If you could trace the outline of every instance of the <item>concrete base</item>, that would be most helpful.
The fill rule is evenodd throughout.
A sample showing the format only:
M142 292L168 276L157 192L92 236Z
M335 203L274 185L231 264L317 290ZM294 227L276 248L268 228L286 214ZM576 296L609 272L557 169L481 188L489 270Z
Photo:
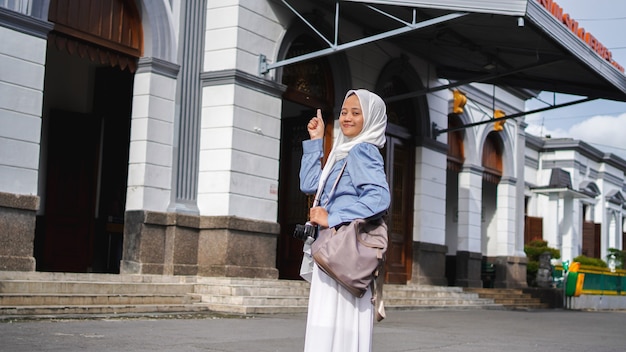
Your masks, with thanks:
M566 297L566 304L568 309L581 310L626 310L626 299L622 296L593 295L582 295L578 297Z
M483 287L483 283L481 279L481 268L482 254L473 252L463 251L457 251L455 267L456 265L456 278L454 282L454 286L465 287Z
M160 213L145 211L130 211L126 213L123 258L121 264L121 273L132 274L185 275L265 278L278 279L278 271L276 267L276 248L279 224L232 217L207 217L169 213Z
M413 261L411 283L429 285L447 286L448 282L445 273L447 247L444 245L438 245L429 243L417 242L413 242Z
M34 271L36 266L34 255L34 240L36 221L36 212L39 207L39 197L35 196L10 194L0 192L0 271Z
M495 288L524 288L528 287L526 279L526 273L528 260L527 257L499 256L497 257L486 257L487 261L495 264L496 273L494 285Z

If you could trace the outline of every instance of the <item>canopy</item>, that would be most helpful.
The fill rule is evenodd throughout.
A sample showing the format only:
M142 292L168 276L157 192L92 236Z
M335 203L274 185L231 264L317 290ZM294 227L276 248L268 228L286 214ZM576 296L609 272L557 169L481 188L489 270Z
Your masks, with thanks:
M405 51L424 59L434 66L437 76L461 84L479 82L519 88L570 94L595 99L599 98L626 102L626 77L620 64L612 61L610 51L603 46L601 40L586 31L552 0L367 0L322 0L308 1L280 0L281 4L293 11L329 44L327 49L270 64L261 56L260 73L295 62L333 53L383 39L393 42ZM335 37L331 38L306 20L304 15L314 7L335 15ZM347 38L341 27L346 20L363 28L364 37L359 38ZM298 3L299 9L289 3Z

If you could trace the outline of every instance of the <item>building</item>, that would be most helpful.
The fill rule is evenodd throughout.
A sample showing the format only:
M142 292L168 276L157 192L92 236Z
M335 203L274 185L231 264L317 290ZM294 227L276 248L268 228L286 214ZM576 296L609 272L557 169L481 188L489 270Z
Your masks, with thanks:
M626 237L626 214L625 210L626 174L626 162L617 156L603 152L582 141L567 139L542 139L528 136L525 160L526 173L526 242L538 237L548 241L551 246L560 250L563 260L571 261L580 255L607 260L608 249L613 248L623 250Z
M175 275L226 276L298 279L302 243L291 237L294 225L306 221L308 199L297 188L301 140L306 137L305 123L319 107L328 123L327 148L332 141L333 126L343 95L349 88L360 87L378 92L388 102L388 143L383 151L393 199L388 220L390 237L386 282L481 287L481 262L488 261L497 264L496 287L525 286L524 228L528 205L534 202L552 206L550 190L543 190L547 170L569 169L548 164L549 141L542 144L524 133L524 100L543 90L580 95L582 101L597 98L626 100L626 80L622 68L594 36L577 37L577 25L551 0L416 1L246 0L151 1L145 0L0 0L0 235L0 270L94 272ZM623 163L589 158L587 182L598 177L610 180L615 224L623 222ZM570 170L575 192L593 189ZM549 221L543 221L545 235L563 239L575 233L551 234ZM596 214L604 214L602 199L596 203ZM616 234L620 225L608 225ZM587 148L579 152L587 159Z

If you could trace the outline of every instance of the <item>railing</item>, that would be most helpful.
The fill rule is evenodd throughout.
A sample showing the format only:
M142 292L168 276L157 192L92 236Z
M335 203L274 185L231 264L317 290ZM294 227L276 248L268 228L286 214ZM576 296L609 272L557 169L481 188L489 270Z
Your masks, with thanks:
M581 268L578 273L585 273L582 294L597 295L611 295L626 296L626 293L624 285L626 284L626 271L622 270L616 270L613 272L599 268Z
M606 268L593 267L589 266L582 266L576 271L580 274L584 274L582 289L579 293L589 295L605 295L626 296L626 270L618 269L612 271ZM563 286L563 268L560 264L554 267L553 274L553 279L557 287L562 288Z

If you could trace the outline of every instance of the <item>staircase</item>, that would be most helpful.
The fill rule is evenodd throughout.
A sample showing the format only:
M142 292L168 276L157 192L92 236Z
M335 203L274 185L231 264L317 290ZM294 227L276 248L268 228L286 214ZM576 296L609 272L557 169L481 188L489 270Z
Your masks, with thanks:
M193 292L194 284L185 282L187 278L144 275L139 276L127 275L58 273L23 272L0 272L0 317L13 316L69 315L92 314L122 314L133 313L198 311L194 304L199 302L198 298L187 293Z
M464 288L464 291L468 293L474 293L482 298L494 300L494 303L502 305L506 309L524 310L541 309L546 309L550 308L550 304L542 302L540 298L535 298L529 293L524 293L522 289L489 288Z
M91 274L27 272L0 272L0 319L19 316L96 315L133 315L159 313L187 313L252 314L302 313L307 311L309 284L303 281L215 277L144 275ZM402 309L497 309L503 307L489 298L483 298L474 292L464 292L462 288L419 285L384 285L384 302L387 310Z
M386 310L433 309L497 309L503 307L495 303L492 299L480 297L478 294L470 292L464 292L463 288L459 287L436 286L426 285L416 285L412 284L404 285L395 285L385 284L383 293Z
M302 281L251 279L234 278L198 278L195 294L202 296L200 305L206 306L211 311L217 312L247 314L296 313L306 312L308 303L309 283ZM462 288L421 285L393 285L385 284L383 293L386 310L433 309L472 309L501 308L501 305L496 304L490 299L481 298L475 293L465 293Z

